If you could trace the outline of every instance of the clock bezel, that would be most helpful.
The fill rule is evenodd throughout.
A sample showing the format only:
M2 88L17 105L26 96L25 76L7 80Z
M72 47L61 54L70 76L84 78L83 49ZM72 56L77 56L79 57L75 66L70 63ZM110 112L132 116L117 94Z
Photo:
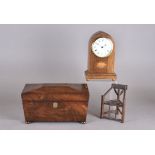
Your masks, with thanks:
M92 43L91 47L93 54L97 56L97 57L104 58L110 56L110 55L113 51L113 46L114 48L112 40L110 38L104 37L100 37L98 38ZM111 48L109 52L107 52L109 53L104 56L100 56L99 54L97 54L96 50L94 50L94 43L95 45L98 40L101 39L99 40L104 39L105 39L105 40L110 42L111 46ZM105 50L104 47L103 50ZM96 45L96 46L97 46L98 45Z

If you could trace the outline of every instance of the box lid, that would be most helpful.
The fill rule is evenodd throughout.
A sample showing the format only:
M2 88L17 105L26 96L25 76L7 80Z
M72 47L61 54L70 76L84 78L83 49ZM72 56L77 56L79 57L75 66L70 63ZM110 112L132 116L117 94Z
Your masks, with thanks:
M89 94L87 84L78 84L60 83L55 83L49 84L45 83L47 84L26 84L23 90L21 95L23 100L47 100L60 101L58 100L65 101L84 101L88 100L89 96Z

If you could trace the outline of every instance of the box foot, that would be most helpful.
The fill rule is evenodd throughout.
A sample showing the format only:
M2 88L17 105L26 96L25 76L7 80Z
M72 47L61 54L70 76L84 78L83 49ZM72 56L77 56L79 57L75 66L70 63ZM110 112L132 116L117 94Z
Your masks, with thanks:
M84 122L81 122L81 124L86 124L86 121L82 121Z
M28 121L25 121L25 124L30 124L32 122Z

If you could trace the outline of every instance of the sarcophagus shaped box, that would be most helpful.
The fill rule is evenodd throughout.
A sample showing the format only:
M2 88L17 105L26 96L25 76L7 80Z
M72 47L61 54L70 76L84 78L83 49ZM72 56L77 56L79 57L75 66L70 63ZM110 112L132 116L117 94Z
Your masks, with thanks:
M35 121L39 122L43 121L60 122L70 122L68 121L80 122L85 123L86 121L87 112L89 96L89 92L88 89L87 84L26 84L22 92L21 97L22 95L23 106L25 118L26 123L35 122Z

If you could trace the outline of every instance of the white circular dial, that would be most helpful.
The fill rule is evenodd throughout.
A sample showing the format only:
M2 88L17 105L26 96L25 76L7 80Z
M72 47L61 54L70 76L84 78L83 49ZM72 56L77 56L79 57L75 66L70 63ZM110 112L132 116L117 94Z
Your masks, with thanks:
M107 38L98 38L92 45L92 51L96 56L104 58L102 57L106 57L109 56L112 52L113 48L113 44L111 40Z

